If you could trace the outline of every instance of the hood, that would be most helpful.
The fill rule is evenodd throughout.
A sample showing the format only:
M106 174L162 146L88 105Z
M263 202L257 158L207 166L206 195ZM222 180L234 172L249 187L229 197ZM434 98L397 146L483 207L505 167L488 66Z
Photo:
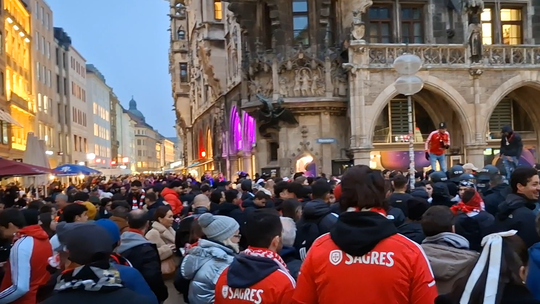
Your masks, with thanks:
M410 195L414 197L418 197L423 198L427 200L429 197L429 195L427 191L423 188L417 188L412 191L411 191Z
M438 182L433 185L433 189L432 196L435 197L450 197L450 195L448 187L445 183L441 182Z
M276 262L271 259L262 257L248 256L240 253L234 260L230 266L227 275L227 285L233 288L248 288L263 280L264 279L279 268Z
M535 244L529 248L529 255L530 259L535 266L540 267L540 243L537 243Z
M318 199L314 200L313 200L306 203L303 209L302 214L303 217L308 220L316 220L321 218L332 212L331 211L330 206L325 202L323 200Z
M200 239L197 245L189 249L182 262L181 269L181 273L186 279L191 280L200 269L207 263L211 261L232 262L234 254L233 250L219 243L203 239Z
M348 254L355 256L362 256L370 251L381 241L397 233L397 229L392 221L387 219L386 217L376 212L365 211L359 212L346 212L341 214L336 223L330 232L331 238L339 248Z
M408 223L404 223L398 227L398 232L403 235L409 238L410 239L415 236L419 236L424 234L423 233L422 227L420 222L412 222Z
M126 231L128 232L124 232L121 236L121 240L120 245L115 251L121 254L126 251L137 246L145 244L150 243L148 240L138 233L132 232Z
M513 132L513 128L512 130L511 126L507 126L509 125L505 126L502 129L502 133L509 133L509 134Z
M20 229L18 233L23 236L30 236L36 239L45 240L49 241L49 239L48 235L43 229L40 225L32 225L25 227L22 229Z
M498 211L497 217L501 220L505 220L516 210L524 207L529 209L534 210L536 206L535 205L536 201L531 201L519 194L512 193L507 195L505 202L501 203L498 207L499 213Z
M247 197L249 198L242 198L242 207L245 208L251 207L254 208L261 208L254 204L252 197Z
M284 246L280 252L279 251L279 255L283 258L282 259L286 261L288 259L294 258L295 259L297 254L296 249L293 247Z
M511 190L509 185L503 183L489 189L489 191L491 191L494 193L501 193L501 194L506 196L506 194L510 194L511 193L507 193Z
M179 197L179 194L177 192L170 188L166 188L161 192L161 196L164 197L168 195L173 195L177 197Z
M236 210L240 210L240 208L239 206L232 203L224 202L219 205L216 211L216 215L220 215L229 216L232 211Z
M479 254L477 252L468 250L454 248L454 247L437 244L427 244L423 243L422 247L430 263L436 281L451 281L457 276L461 276L469 271L470 268L473 267Z

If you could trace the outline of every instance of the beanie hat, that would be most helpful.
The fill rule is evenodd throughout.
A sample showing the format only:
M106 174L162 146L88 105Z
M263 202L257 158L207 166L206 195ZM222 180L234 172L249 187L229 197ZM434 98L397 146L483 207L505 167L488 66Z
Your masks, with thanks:
M201 227L203 232L208 239L220 242L231 238L234 234L239 228L237 221L230 217L226 216L213 215L210 213L205 213L198 217L198 222Z
M80 265L86 265L99 260L108 260L113 250L109 233L104 228L92 223L87 223L75 227L65 232L64 238L66 247L71 261Z
M101 219L94 222L95 224L104 228L108 233L113 243L111 244L115 244L119 242L121 237L119 228L117 224L111 220L107 219Z
M84 205L87 209L87 215L89 220L94 220L97 214L97 209L95 205L92 203L87 201L80 204Z

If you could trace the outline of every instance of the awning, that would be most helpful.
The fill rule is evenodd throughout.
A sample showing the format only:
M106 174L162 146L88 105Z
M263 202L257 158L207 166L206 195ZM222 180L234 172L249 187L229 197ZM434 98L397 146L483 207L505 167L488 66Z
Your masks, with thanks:
M5 111L0 109L0 121L3 121L17 126L23 128L23 125L16 121L11 115L11 114Z
M213 160L203 159L194 162L185 168L186 169L188 169L201 166L207 164L211 162L213 162Z

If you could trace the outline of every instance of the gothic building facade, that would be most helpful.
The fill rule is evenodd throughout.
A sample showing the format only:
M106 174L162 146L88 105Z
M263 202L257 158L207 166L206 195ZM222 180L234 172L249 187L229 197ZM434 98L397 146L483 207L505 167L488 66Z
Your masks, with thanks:
M471 162L478 166L497 162L501 128L508 124L523 135L525 146L521 163L537 162L536 149L539 143L540 110L535 106L540 88L540 47L534 44L540 38L539 17L533 14L540 4L539 0L500 2L423 0L403 1L267 0L263 1L233 0L229 3L215 0L191 1L180 3L187 13L189 76L184 83L190 87L185 103L176 107L191 169L223 171L232 176L237 171L274 173L283 176L299 171L339 174L351 163L368 165L379 168L404 169L408 166L407 143L409 137L406 98L397 92L394 83L398 76L392 66L395 58L406 52L418 55L423 61L423 68L416 74L424 81L424 89L413 96L414 137L418 170L429 166L423 157L423 141L439 122L446 122L452 139L448 163ZM183 75L181 70L171 78Z

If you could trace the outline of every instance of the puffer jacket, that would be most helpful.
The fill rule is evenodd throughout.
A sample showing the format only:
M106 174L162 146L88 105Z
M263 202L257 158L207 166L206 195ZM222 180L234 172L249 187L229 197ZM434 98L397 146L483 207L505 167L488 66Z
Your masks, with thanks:
M221 274L232 262L234 258L234 251L225 246L209 240L201 239L196 246L188 250L187 254L183 260L180 267L181 275L186 279L191 280L189 287L189 292L188 296L190 304L213 304L215 299L215 287L217 280Z

